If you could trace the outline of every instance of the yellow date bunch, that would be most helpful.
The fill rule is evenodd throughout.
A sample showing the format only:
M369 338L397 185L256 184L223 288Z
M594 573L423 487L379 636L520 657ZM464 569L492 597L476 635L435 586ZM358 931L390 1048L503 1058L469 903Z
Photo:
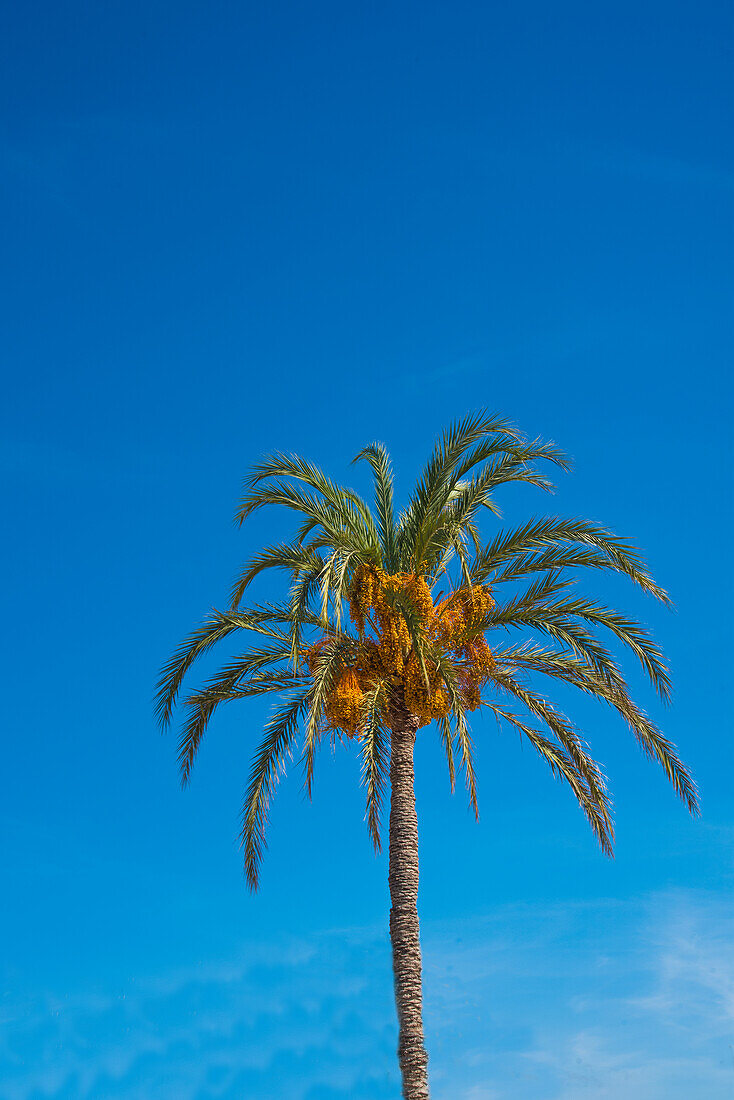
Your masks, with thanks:
M409 631L398 605L408 606L433 648L451 656L457 671L457 688L463 707L472 710L480 705L482 689L491 676L494 666L492 654L482 632L466 638L467 629L483 620L495 604L489 589L484 585L464 586L435 604L424 576L408 573L388 574L372 565L361 565L355 571L350 590L349 612L360 639L353 661L340 670L325 702L324 710L327 728L354 736L360 724L365 696L380 681L402 688L406 707L419 717L421 726L447 714L451 705L449 694L434 663L426 661L426 678L413 649ZM302 653L311 674L328 640L324 638Z

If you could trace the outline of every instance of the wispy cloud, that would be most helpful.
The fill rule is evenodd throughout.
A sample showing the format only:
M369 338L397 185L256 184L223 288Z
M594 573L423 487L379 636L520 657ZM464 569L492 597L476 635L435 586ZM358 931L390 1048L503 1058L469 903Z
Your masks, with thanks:
M694 1096L724 1100L734 1089L734 943L731 916L713 898L682 896L659 896L634 904L612 901L574 905L505 907L490 916L444 925L427 923L424 938L427 1024L434 1100L574 1100L587 1096L607 1100L682 1100ZM4 1006L0 1051L0 1095L6 1100L46 1098L220 1098L275 1095L284 1100L387 1100L398 1095L389 950L382 930L340 931L299 942L247 946L239 958L131 982L128 988L70 996L46 996Z

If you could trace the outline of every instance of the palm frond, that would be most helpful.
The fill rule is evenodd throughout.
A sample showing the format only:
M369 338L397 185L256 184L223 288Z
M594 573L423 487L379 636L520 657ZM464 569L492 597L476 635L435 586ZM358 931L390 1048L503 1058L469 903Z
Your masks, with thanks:
M448 715L444 715L437 720L441 739L445 752L451 792L453 794L455 790L455 763L453 745L453 735L450 720Z
M311 680L308 697L308 710L302 759L304 770L306 793L311 797L314 768L315 752L318 742L321 722L327 697L333 686L336 675L344 666L346 655L354 653L354 642L350 639L338 639L334 638L327 641L311 668Z
M237 624L243 629L247 629L273 637L286 638L286 630L276 630L274 624L292 625L294 612L291 604L271 603L255 604L245 609L239 608L217 613L223 619ZM302 625L323 629L323 622L320 616L307 608L297 612L302 620Z
M385 693L385 684L379 681L364 697L362 705L362 719L359 733L362 779L366 792L366 818L369 832L376 852L381 851L380 823L383 798L389 772L389 733L385 728L381 718L381 701Z
M323 559L317 554L312 546L304 546L298 543L283 543L264 548L249 561L234 583L231 593L231 606L233 610L237 609L246 590L254 579L264 570L275 568L289 572L294 577L313 569L315 565L323 564Z
M544 551L538 553L534 552L518 553L505 567L494 573L491 579L492 587L522 578L535 573L585 568L604 570L609 570L615 568L608 557L591 547L573 546L564 543L547 547Z
M515 559L534 551L544 551L549 548L578 544L594 547L607 559L609 568L624 574L645 591L666 604L670 604L670 599L666 592L653 581L639 553L629 541L615 536L609 531L585 521L551 517L533 521L517 529L499 534L477 558L473 574L477 583L492 582L492 578L503 566L512 565Z
M284 703L278 706L266 724L264 736L253 760L250 779L243 806L241 836L241 845L244 850L244 863L247 882L251 890L257 890L259 882L259 869L266 845L265 838L269 803L272 798L279 774L284 769L287 757L291 751L297 732L299 722L308 705L309 688L304 688L289 694Z
M327 504L341 514L346 505L349 509L348 515L358 515L367 529L374 531L374 524L370 512L362 498L354 491L335 483L316 465L297 455L276 454L255 465L245 480L245 486L251 494L257 484L269 478L283 478L301 481L312 490L319 493Z
M626 683L621 675L611 678L600 674L592 664L569 655L530 646L497 654L494 659L501 664L507 662L512 665L562 680L612 707L624 721L646 754L660 763L671 785L693 815L699 812L697 789L687 769L680 759L674 746L631 698Z
M290 603L292 615L291 626L291 662L295 668L299 659L304 623L310 599L323 575L325 565L322 558L315 560L311 568L295 579L290 592ZM328 618L323 614L320 618L320 629L327 629Z
M442 433L409 501L400 519L398 537L398 553L403 567L407 567L415 558L415 548L420 542L421 532L431 515L438 516L449 498L456 481L455 471L462 457L471 446L489 435L497 435L500 448L505 440L508 444L519 438L519 433L505 420L482 411L468 416L452 424Z
M591 790L571 757L565 750L511 712L491 701L487 700L484 705L495 714L496 718L506 722L524 736L538 753L549 765L554 775L565 780L571 788L605 854L613 857L614 830L608 803L605 812L601 809L597 798Z
M547 460L566 467L568 461L553 445L536 442L526 445L519 436L500 434L483 439L472 452L445 468L443 483L437 483L432 495L427 497L423 508L416 509L408 526L412 539L412 550L416 564L430 572L445 543L447 536L438 534L447 524L451 530L461 530L466 522L471 520L478 508L485 507L499 515L491 494L499 487L513 481L525 482L552 492L554 484L532 464L536 461ZM462 480L468 472L481 466L468 483Z
M338 632L341 628L341 620L344 601L348 594L349 585L356 563L357 554L351 550L342 554L339 569L337 573L333 591L334 619L334 626Z
M448 693L451 707L450 714L453 719L454 731L454 745L459 757L460 764L464 771L466 784L470 805L478 821L479 811L473 753L473 746L466 715L466 711L460 695L456 667L452 659L446 654L435 651L430 656ZM449 767L453 790L452 763Z
M529 609L509 616L505 613L501 608L497 624L509 629L520 629L529 628L549 637L586 661L595 669L600 677L613 685L621 680L621 673L608 650L586 629L572 620L554 619Z
M398 568L394 508L393 474L389 456L383 443L375 442L362 449L353 459L354 463L365 459L369 464L373 473L375 489L375 510L377 518L377 525L383 556L383 568L390 574Z
M669 701L671 692L671 683L662 652L642 625L622 615L614 609L582 599L553 604L548 611L556 617L567 618L579 618L596 626L601 626L608 630L630 649L637 658L655 689L664 701Z
M678 756L675 746L628 696L619 692L615 694L610 691L607 700L627 723L634 736L646 755L660 764L674 789L693 815L700 814L697 788L689 772Z
M456 477L463 478L471 470L495 458L500 452L510 461L517 464L526 465L533 462L547 461L567 472L571 467L571 462L568 456L551 442L538 439L526 443L520 434L516 432L512 434L505 434L482 440L456 467Z
M252 672L253 668L261 667L266 663L255 660L242 660L227 667L209 681L203 688L187 697L184 704L188 713L183 723L179 739L178 758L182 787L188 784L201 742L217 708L223 703L272 692L291 690L303 684L305 679L286 671L266 672Z
M256 509L268 503L281 503L293 508L288 499L271 500L271 493L284 493L286 498L292 497L296 507L314 521L328 529L333 528L335 518L359 541L365 540L375 546L379 539L371 512L358 494L333 482L315 465L296 455L276 454L256 465L245 480L245 491L236 517L240 525ZM262 482L272 478L283 478L301 482L320 497L301 493L287 481L279 481L273 486L263 486ZM329 509L333 511L332 522L325 524L324 518ZM303 501L308 501L308 508L302 506Z
M561 680L611 706L625 722L646 754L659 762L677 794L686 804L691 813L699 813L697 790L692 778L677 754L676 748L638 706L631 699L624 679L619 675L615 681L599 674L597 669L585 661L565 654L529 646L495 654L495 660L501 665L505 663Z
M525 627L543 631L561 640L572 638L575 633L579 634L576 620L606 628L635 655L655 689L663 700L669 701L671 686L668 670L661 651L641 625L610 608L592 603L585 599L545 601L569 583L558 573L545 575L551 579L546 586L543 578L533 584L526 593L494 608L474 629L497 627ZM599 668L606 662L606 653L585 631L584 647L588 652L595 648L601 657Z
M214 611L211 617L185 639L175 651L172 657L163 667L157 687L155 710L160 726L165 729L170 723L173 711L181 685L187 673L196 660L218 642L227 637L236 630L241 628L240 624L231 621Z
M545 698L523 686L505 670L497 669L493 677L495 683L505 691L519 700L535 717L540 719L551 731L573 762L574 766L585 783L591 797L596 804L599 816L605 823L607 828L611 829L610 801L606 789L605 781L597 764L588 752L567 718ZM604 847L604 841L600 835L600 841Z

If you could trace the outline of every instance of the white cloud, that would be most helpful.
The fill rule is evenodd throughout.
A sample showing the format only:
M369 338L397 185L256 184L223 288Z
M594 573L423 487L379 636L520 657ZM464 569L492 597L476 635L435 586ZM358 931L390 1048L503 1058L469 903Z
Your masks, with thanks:
M712 897L658 896L639 903L604 902L570 905L505 907L485 918L424 926L426 1021L434 1100L583 1100L680 1100L696 1097L723 1100L734 1093L734 967L732 918ZM276 1080L278 1100L393 1100L398 1091L389 949L383 930L341 930L303 942L247 946L241 957L134 982L128 989L70 997L49 995L34 1002L5 1005L0 1052L0 1096L5 1100L131 1098L196 1100L272 1094Z

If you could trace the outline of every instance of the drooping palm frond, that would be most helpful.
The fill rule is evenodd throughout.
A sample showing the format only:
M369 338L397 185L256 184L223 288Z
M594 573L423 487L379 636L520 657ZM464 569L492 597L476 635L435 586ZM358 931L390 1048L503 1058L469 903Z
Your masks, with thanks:
M260 866L265 847L265 832L269 804L274 792L279 774L285 767L296 738L300 721L308 705L309 686L290 693L276 710L266 724L264 736L253 760L250 780L244 802L242 813L241 844L243 848L246 879L251 889L256 890L258 886Z
M362 719L359 739L363 785L366 791L366 817L369 833L376 852L381 850L380 824L383 799L389 773L389 751L390 737L383 720L384 706L379 705L386 691L386 684L380 680L365 696L362 705Z
M545 596L553 594L554 588L544 594L541 583L537 583L537 594L534 590L528 598L520 597L494 609L483 621L487 626L528 628L559 636L559 632L566 631L580 622L605 628L634 653L661 698L669 701L671 686L668 671L660 650L641 625L611 609L583 599L546 602ZM556 584L567 585L559 580Z
M182 787L188 784L201 741L217 708L224 703L273 692L287 692L303 685L305 678L286 672L278 672L251 674L240 672L236 664L228 667L200 690L190 695L184 702L188 712L181 729L178 756Z
M498 669L494 675L495 682L502 690L522 703L532 715L547 726L572 762L596 807L599 820L604 823L606 836L610 836L612 827L609 800L606 790L604 778L597 764L589 754L570 722L551 702L539 694L524 687L506 671Z
M663 700L670 701L671 685L669 672L660 649L652 640L647 632L640 624L618 613L614 609L582 599L562 602L553 609L553 613L565 618L577 618L591 625L605 627L634 654L657 692Z
M639 554L628 541L615 536L611 532L582 520L569 520L555 517L532 521L512 531L500 533L478 557L472 574L476 583L494 583L496 571L509 564L511 570L516 559L521 561L529 552L558 550L580 544L596 548L607 560L608 568L624 574L645 591L666 604L670 604L670 598L664 590L654 583ZM602 567L601 560L596 560L595 568Z
M230 621L241 629L248 629L275 637L286 636L286 627L291 628L294 612L290 604L269 602L269 603L250 605L247 609L234 608L224 612L220 611L215 613L224 620ZM303 625L318 628L323 626L320 617L309 608L298 613Z
M455 790L455 779L456 773L454 747L453 743L454 739L449 715L447 714L437 718L437 723L441 740L445 751L451 793L453 794Z
M370 510L358 494L334 483L316 466L298 457L278 454L255 466L245 483L246 490L235 518L241 525L252 512L269 504L281 504L300 512L311 522L338 537L341 531L348 532L350 538L362 544L365 552L374 554L379 548L378 532ZM313 491L305 493L294 486L291 481L301 482ZM271 478L285 478L289 480L270 483Z
M340 638L332 637L326 641L311 670L311 680L308 697L308 710L305 725L304 747L302 761L304 766L305 788L310 798L313 779L315 755L321 730L321 723L327 698L332 688L337 674L344 667L347 656L355 651L355 642L350 638Z
M255 578L264 571L270 569L279 569L290 573L293 578L323 565L323 560L312 546L305 546L299 543L291 544L284 543L274 546L266 547L252 558L240 573L231 590L231 605L233 609L238 608L246 590Z
M556 776L565 780L571 788L605 854L613 857L614 829L610 814L610 805L605 793L604 804L600 804L598 795L589 786L573 759L563 748L513 713L491 700L486 700L484 705L493 713L498 720L505 722L524 736L546 762Z
M373 538L377 530L369 509L357 493L335 483L325 475L320 468L298 456L277 454L254 466L245 483L251 493L244 498L238 517L244 521L249 505L260 507L254 486L269 478L288 478L302 482L314 491L319 493L326 504L334 510L347 529L362 534L368 531ZM359 522L354 526L357 516Z
M458 696L456 694L452 700L452 707L451 716L454 721L455 746L457 747L460 763L464 773L469 803L477 821L479 817L479 808L472 739L465 710Z
M289 596L292 615L290 659L294 666L297 664L303 634L304 614L309 609L309 604L323 576L326 565L320 557L311 567L295 577ZM326 615L323 610L320 619L323 630L327 625Z
M671 743L656 727L630 697L624 678L619 674L612 680L599 674L594 665L572 653L552 650L527 643L504 651L497 651L494 655L498 665L506 670L523 670L560 680L611 706L628 726L645 753L660 763L676 792L693 814L699 812L697 791L694 783Z
M266 615L258 614L249 619L244 615L236 616L214 610L210 618L184 640L163 668L157 687L156 702L156 713L161 727L166 728L170 722L182 682L192 665L213 646L237 630L250 629L257 633L276 638L283 638L282 634L271 626Z
M453 751L449 753L448 731L445 727L442 731L442 738L449 763L449 772L452 789L454 785L454 768L453 761L454 753L458 755L460 766L464 772L469 803L476 819L480 818L474 763L473 746L466 713L459 686L458 671L450 655L434 651L430 655L450 699L450 710L446 720L453 725Z

